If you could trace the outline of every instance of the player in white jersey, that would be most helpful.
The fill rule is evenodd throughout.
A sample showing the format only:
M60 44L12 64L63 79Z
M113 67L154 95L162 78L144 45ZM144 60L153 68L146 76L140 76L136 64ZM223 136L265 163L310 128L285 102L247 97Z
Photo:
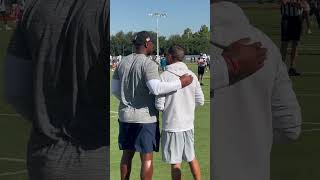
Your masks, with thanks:
M298 76L301 74L296 71L295 66L298 45L300 41L302 29L302 19L301 17L303 10L301 6L301 1L293 0L281 0L281 38L282 43L281 44L281 52L283 61L286 62L287 53L288 47L289 42L293 43L292 44L290 61L288 66L289 70L289 72L288 72L290 76Z
M205 71L206 65L206 60L203 56L202 53L200 57L199 57L197 62L198 66L198 78L201 86L202 84L203 86L203 76Z

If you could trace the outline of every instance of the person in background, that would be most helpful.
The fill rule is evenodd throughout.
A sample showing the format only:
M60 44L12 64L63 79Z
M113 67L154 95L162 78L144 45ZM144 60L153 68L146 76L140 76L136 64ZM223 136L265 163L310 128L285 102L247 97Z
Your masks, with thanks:
M163 71L165 71L167 66L167 62L166 57L162 56L161 55L160 63L162 72Z
M160 66L162 71L165 71L167 66L167 58L166 60L164 49L160 49L161 51L160 55L161 53L160 60Z
M200 54L200 56L197 61L198 69L198 79L200 83L200 85L203 85L203 76L205 72L206 64L206 60L203 56L203 54Z
M303 10L301 6L301 1L295 0L281 0L281 53L283 61L286 63L288 47L290 41L292 45L291 52L290 60L288 66L288 74L291 76L299 76L302 74L296 71L296 62L299 42L300 42L302 31L302 18L301 18Z

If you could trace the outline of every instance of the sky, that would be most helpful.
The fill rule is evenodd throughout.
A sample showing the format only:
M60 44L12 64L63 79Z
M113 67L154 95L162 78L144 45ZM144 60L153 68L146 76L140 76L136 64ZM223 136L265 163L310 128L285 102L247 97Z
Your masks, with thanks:
M149 13L156 12L164 12L168 14L167 18L160 18L159 23L159 34L163 36L169 37L171 35L178 34L182 34L184 30L189 27L193 32L199 30L202 25L207 25L209 28L210 18L209 0L110 0L110 26L111 34L113 35L121 30L125 33L131 31L135 32L144 30L151 31L156 31L156 18L148 16Z

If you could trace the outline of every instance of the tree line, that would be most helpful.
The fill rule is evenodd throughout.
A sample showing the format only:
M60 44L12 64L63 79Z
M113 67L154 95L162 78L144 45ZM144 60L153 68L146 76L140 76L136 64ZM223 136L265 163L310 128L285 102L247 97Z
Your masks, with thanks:
M209 48L210 33L209 29L206 25L202 25L198 31L194 32L189 28L185 29L182 35L177 34L167 37L163 36L159 36L159 46L161 50L167 50L170 46L175 45L179 45L183 47L186 51L186 55L194 55L202 53L207 53ZM125 56L130 54L134 51L134 47L132 41L136 33L137 32L131 32L125 33L121 31L114 34L116 35L111 35L110 43L110 51L111 55L121 55ZM150 31L151 39L155 40L154 41L154 51L156 55L156 32Z

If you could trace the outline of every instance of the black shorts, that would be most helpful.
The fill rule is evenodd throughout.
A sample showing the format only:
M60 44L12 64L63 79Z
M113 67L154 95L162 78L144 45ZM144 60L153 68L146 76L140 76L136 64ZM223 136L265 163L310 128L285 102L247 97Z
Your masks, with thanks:
M199 67L198 65L198 73L199 75L203 75L205 71L205 67Z
M119 147L120 150L131 150L137 152L146 153L150 153L154 151L159 153L159 145L160 137L159 122L153 123L128 123L120 122L119 120L119 135L118 139Z
M291 17L287 16L283 16L281 22L281 40L284 41L300 41L302 30L302 17L300 16L295 16Z

